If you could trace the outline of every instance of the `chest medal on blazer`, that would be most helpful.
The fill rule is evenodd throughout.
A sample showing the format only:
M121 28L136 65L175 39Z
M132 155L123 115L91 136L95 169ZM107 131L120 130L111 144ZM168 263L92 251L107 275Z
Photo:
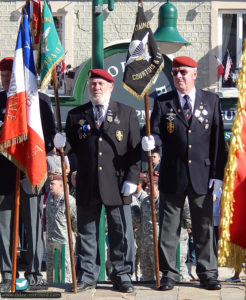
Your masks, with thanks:
M116 130L116 138L118 142L121 142L123 139L123 130Z
M166 120L168 121L167 124L167 130L170 134L174 132L175 126L174 127L174 122L176 115L176 114L172 112L172 111L171 109L169 113L167 113L167 115Z
M86 124L86 120L81 120L83 119L79 120L78 125L79 123L78 136L80 140L87 137L89 135L91 128L92 127L88 124Z

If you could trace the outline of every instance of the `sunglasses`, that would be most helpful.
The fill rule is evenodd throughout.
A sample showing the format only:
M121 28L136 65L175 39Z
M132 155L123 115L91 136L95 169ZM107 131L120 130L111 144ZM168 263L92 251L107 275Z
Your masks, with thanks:
M174 76L177 76L179 72L182 76L186 76L189 72L188 70L174 70L170 73Z

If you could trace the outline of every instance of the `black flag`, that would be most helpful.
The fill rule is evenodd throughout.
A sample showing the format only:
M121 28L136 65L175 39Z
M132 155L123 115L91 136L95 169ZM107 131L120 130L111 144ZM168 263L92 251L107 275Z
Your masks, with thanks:
M144 13L142 4L139 2L135 26L130 45L128 50L125 67L125 70L122 84L124 88L135 96L139 99L142 99L144 95L149 89L154 81L156 76L160 73L164 66L164 62L162 54L157 46L156 41L152 32L149 24Z

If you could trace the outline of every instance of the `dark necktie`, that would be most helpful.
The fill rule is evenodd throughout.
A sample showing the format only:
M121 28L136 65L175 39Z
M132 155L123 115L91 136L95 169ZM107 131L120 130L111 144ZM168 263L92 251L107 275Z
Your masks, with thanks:
M192 106L191 104L189 95L184 95L183 97L185 100L186 101L183 107L183 110L186 120L189 121L192 115Z
M96 105L96 113L95 120L97 128L100 128L102 123L103 123L103 105Z

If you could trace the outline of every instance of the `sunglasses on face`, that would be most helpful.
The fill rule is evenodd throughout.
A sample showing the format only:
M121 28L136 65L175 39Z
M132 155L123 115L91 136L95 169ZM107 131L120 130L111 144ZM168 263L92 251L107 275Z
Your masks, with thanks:
M186 76L189 72L189 70L174 70L170 73L174 76L177 76L179 72L182 76Z

